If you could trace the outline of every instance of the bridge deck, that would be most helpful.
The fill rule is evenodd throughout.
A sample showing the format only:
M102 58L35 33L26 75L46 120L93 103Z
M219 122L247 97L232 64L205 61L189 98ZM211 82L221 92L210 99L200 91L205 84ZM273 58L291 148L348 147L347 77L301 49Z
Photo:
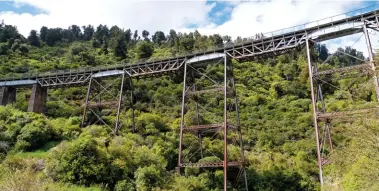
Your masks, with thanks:
M323 41L353 34L358 32L362 32L363 25L368 25L369 28L377 28L379 23L378 19L379 13L379 5L375 5L367 8L305 24L264 34L259 38L251 38L239 44L227 45L207 51L155 61L147 61L132 65L123 63L118 65L93 68L86 68L44 73L24 74L11 74L13 75L0 80L0 86L6 86L29 85L33 83L38 83L46 87L56 87L73 84L79 85L84 84L91 77L107 77L113 75L119 75L123 72L132 77L176 71L182 68L183 64L201 62L218 59L227 55L235 59L247 59L253 57L262 56L273 53L278 54L282 54L289 50L304 44L306 39L310 38L317 41Z

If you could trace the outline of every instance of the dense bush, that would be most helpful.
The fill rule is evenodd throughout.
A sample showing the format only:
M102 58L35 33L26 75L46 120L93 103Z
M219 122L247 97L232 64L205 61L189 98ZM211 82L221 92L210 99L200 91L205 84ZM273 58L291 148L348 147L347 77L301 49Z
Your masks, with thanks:
M8 106L6 107L0 107L0 120L4 122L0 128L0 132L9 144L7 145L14 145L16 151L31 150L39 147L43 145L52 138L53 133L51 125L48 123L48 119L44 116L39 114L22 112Z
M72 183L83 184L88 186L94 183L106 183L113 184L112 180L111 173L110 159L104 151L98 148L98 143L93 139L78 139L72 142L64 142L51 152L51 159L47 165L47 171L48 175L54 179Z

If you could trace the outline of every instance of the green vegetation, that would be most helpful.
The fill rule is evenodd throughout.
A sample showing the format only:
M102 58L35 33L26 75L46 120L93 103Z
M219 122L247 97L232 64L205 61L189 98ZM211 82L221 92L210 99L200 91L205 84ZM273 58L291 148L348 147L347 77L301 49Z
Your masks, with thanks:
M180 122L180 106L182 90L182 76L177 74L167 74L156 78L134 80L136 134L131 133L130 109L126 106L122 111L121 120L122 128L119 136L113 136L110 129L105 126L92 125L80 129L82 108L86 87L75 87L49 90L46 115L25 112L31 90L19 89L17 93L17 102L12 106L0 107L0 190L139 190L222 190L223 171L219 169L201 170L187 167L181 177L176 172L178 141L178 130ZM234 64L234 73L237 83L248 178L250 190L319 190L318 176L308 81L308 74L305 53L293 51L278 57ZM205 36L196 31L192 33L177 33L172 29L167 36L159 30L150 37L149 31L142 31L142 37L135 31L121 29L115 25L109 29L106 25L80 27L73 25L67 29L42 27L39 32L33 30L27 38L19 34L15 27L1 23L0 28L0 76L7 76L25 73L117 64L122 61L131 64L140 59L152 59L165 58L196 51L202 51L228 43L233 43L230 37L217 35ZM379 120L366 116L351 122L332 122L334 151L324 148L325 153L330 153L329 163L325 167L325 190L378 190L379 159L378 148ZM340 111L374 106L375 95L369 75L356 79L323 79L334 86L323 85L328 111ZM337 55L319 67L324 69L352 65L360 62L343 54ZM216 156L200 159L204 161L220 161L222 142L203 139L204 147L213 148ZM317 45L314 50L318 62L324 62L329 54L325 46ZM221 66L209 65L202 71L213 78L219 78ZM216 97L210 97L206 100L198 100L209 108L218 108L220 100ZM363 59L362 53L347 47L341 50ZM201 117L202 121L214 119L214 115L205 112ZM190 121L193 114L187 113L185 120ZM193 141L195 137L185 137L184 141ZM220 115L219 110L209 110ZM238 37L235 42L243 40ZM112 111L109 117L114 118Z

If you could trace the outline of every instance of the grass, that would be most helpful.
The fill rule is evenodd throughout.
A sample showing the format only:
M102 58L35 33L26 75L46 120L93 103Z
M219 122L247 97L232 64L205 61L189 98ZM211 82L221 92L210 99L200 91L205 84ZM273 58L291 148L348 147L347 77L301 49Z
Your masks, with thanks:
M14 155L22 158L47 158L49 150L54 147L60 143L59 141L51 141L49 142L48 142L38 149L34 151L30 152L19 152Z

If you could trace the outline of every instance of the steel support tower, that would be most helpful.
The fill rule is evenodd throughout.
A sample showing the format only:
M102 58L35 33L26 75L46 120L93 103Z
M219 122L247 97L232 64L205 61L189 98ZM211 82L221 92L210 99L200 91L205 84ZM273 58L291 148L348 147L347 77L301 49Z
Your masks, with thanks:
M319 172L319 176L321 187L324 183L323 172L323 166L329 163L328 157L325 153L325 147L328 146L328 152L332 152L334 148L331 134L332 130L331 122L334 120L343 121L351 121L360 116L366 116L370 114L375 114L379 110L378 106L374 107L344 111L327 112L324 95L322 89L324 85L331 86L336 88L333 84L329 83L327 79L332 79L334 74L338 73L340 78L358 78L372 76L376 95L376 101L379 102L379 88L375 63L374 61L371 43L368 31L369 26L373 30L378 30L377 25L373 27L372 22L362 20L363 24L362 29L357 31L363 33L360 38L364 36L368 51L369 60L364 60L344 52L337 51L336 53L340 53L360 61L361 64L339 68L336 68L328 70L319 71L319 66L315 60L315 55L313 55L313 48L315 43L319 43L318 41L308 37L306 40L306 51L307 55L310 84L312 104L313 118L316 141L317 157ZM335 54L331 54L324 63L328 61ZM322 132L320 132L319 126L322 126Z
M224 190L228 189L228 180L235 178L233 184L236 185L243 177L244 189L248 191L246 172L244 166L244 153L242 139L237 97L231 62L225 54L222 59L223 63L223 71L222 69L223 76L219 76L218 79L212 79L206 74L198 70L194 64L186 63L184 66L184 75L181 114L181 122L179 140L178 172L180 173L181 168L223 168L224 176ZM223 148L217 151L207 148L203 146L203 140L207 140L208 143L214 141L223 141ZM215 108L210 112L205 105L209 99L218 99L219 103L223 103L223 107ZM231 156L228 149L234 149L239 148L240 157ZM202 115L207 112L209 119ZM235 177L230 177L233 172Z
M117 135L118 131L122 125L120 122L121 108L126 105L125 101L126 99L124 94L127 88L130 92L130 99L129 104L131 111L132 131L135 132L134 125L133 86L132 79L126 76L126 73L122 73L111 79L101 78L96 76L92 76L89 81L87 92L84 105L82 121L82 126L85 126L89 124L97 124L104 125L113 130L113 134ZM107 117L103 117L113 113L117 114L115 119Z

